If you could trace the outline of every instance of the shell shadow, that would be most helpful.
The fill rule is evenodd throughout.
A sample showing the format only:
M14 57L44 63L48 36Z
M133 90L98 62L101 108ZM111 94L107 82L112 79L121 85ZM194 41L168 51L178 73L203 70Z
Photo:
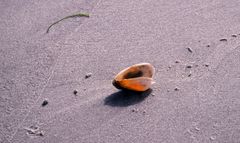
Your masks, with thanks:
M115 106L122 107L126 107L132 105L137 104L145 100L147 96L148 97L152 92L152 89L148 89L147 91L141 92L137 92L126 90L122 90L112 94L108 96L104 99L104 105L107 105L115 107Z

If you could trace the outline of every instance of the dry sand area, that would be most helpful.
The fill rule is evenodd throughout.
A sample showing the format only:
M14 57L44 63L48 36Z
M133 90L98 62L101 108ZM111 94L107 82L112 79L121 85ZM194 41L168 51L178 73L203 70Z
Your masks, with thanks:
M69 1L61 0L42 0L34 1L0 0L0 139L0 143L240 143L240 0L73 0ZM118 90L112 86L113 77L121 70L133 64L149 61L156 69L154 79L156 83L147 92L141 93L126 92ZM67 19L53 26L47 35L46 28L55 21L75 12L86 12L90 14L90 18L82 17Z

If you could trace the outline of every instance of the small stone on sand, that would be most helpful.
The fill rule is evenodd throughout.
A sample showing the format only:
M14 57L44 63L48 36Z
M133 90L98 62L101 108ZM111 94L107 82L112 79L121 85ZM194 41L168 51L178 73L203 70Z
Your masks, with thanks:
M42 103L42 107L46 106L48 104L48 100L46 98Z
M179 88L176 87L174 90L177 91L179 91Z
M130 111L134 112L138 112L138 110L137 109L133 109Z
M192 49L188 47L187 49L191 54L193 52Z
M39 136L44 136L44 134L41 130L41 132L39 132Z
M190 65L186 66L186 68L193 68L191 67L193 66Z
M233 37L237 37L237 35L233 34L234 35L230 35Z
M76 90L73 91L74 95L77 95L78 91Z
M86 79L92 76L92 73L88 73L85 75L85 79Z
M203 65L206 67L209 67L209 65L207 64Z
M181 63L179 61L175 61L175 63Z
M218 41L222 41L226 42L228 40L226 39L221 39Z
M210 47L210 45L207 45L207 47Z

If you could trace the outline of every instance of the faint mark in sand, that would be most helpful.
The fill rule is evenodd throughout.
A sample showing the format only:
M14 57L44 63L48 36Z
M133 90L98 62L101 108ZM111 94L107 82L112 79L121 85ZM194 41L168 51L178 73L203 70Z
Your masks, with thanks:
M39 130L39 127L35 126L31 126L28 128L24 128L27 132L28 135L35 136L44 136L44 135L43 131Z
M214 135L210 137L210 140L213 141L216 139L216 136Z
M208 76L213 73L213 72L218 70L224 59L228 57L228 55L232 54L235 50L240 48L239 44L238 46L232 45L227 45L223 44L225 45L220 44L220 45L216 47L214 51L209 55L205 62L205 63L209 63L204 65L206 66L204 67L209 67L210 64L211 66L210 71L211 69L211 71L204 74L200 77L198 78L200 79L204 77Z

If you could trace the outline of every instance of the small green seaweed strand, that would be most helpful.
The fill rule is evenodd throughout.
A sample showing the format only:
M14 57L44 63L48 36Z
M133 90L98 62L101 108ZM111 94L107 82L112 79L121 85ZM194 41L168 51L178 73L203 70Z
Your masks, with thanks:
M55 22L48 27L46 33L49 33L50 28L56 24L64 20L69 18L80 17L90 17L89 14L85 13L77 13L79 14L75 14L67 16Z

